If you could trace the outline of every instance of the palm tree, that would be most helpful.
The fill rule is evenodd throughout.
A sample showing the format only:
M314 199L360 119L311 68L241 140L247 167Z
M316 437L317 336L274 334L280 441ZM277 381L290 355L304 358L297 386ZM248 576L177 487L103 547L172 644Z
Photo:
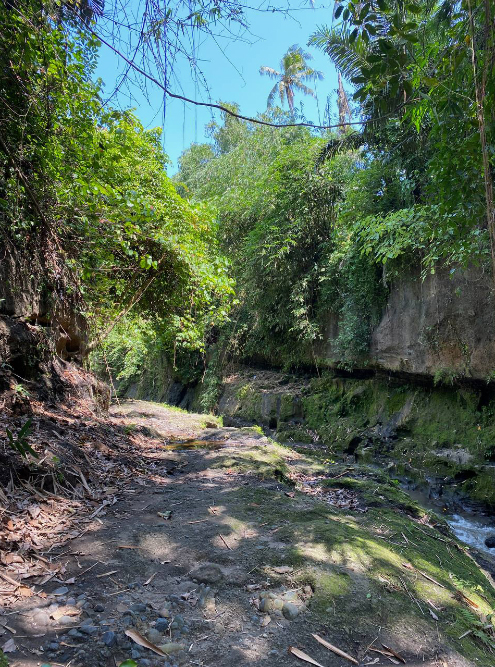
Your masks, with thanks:
M272 108L275 97L279 94L282 105L286 98L291 114L294 110L294 95L296 90L311 96L316 97L315 92L310 88L304 85L303 81L314 81L323 79L322 72L314 70L308 66L307 61L313 58L311 55L305 52L296 45L292 45L282 58L280 65L280 72L270 67L264 66L260 67L260 74L268 76L277 81L270 92L267 101L267 106Z

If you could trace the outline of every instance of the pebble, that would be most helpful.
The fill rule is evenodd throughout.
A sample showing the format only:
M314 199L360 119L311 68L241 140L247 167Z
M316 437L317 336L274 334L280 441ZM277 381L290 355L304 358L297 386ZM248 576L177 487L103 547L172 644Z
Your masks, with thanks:
M222 570L218 565L214 564L204 564L194 569L190 574L191 578L196 580L201 583L211 583L216 584L223 580L224 576Z
M69 597L66 603L67 606L74 606L76 605L76 601L75 598L71 597L70 599Z
M134 647L131 652L131 655L132 659L139 659L141 656L141 650L138 648L140 647Z
M168 655L174 654L183 651L184 647L180 644L175 642L169 642L171 643L164 644L160 646L161 650Z
M157 629L153 628L152 628L147 632L147 637L150 642L154 644L158 644L162 642L162 635Z
M166 618L160 618L156 620L155 626L156 630L157 630L162 633L167 631L168 630L170 625L170 621Z
M131 611L139 613L144 612L146 612L147 608L145 604L141 603L135 603L131 605Z
M289 620L292 620L298 616L300 612L300 608L296 605L290 602L287 602L283 604L282 612L285 618Z
M70 590L66 587L59 587L52 592L52 595L57 596L61 596L66 595L69 591Z
M65 615L58 619L58 623L63 626L68 626L72 625L76 623L76 621L73 617L65 616Z
M48 642L47 649L49 650L56 651L58 650L60 645L59 644L58 642L50 642L49 644Z
M68 632L68 634L69 636L75 638L82 638L83 636L84 635L80 633L78 629L74 628Z
M95 604L93 608L95 612L96 611L98 613L104 612L105 608L102 604Z
M46 612L39 610L34 614L33 619L33 623L37 626L45 626L49 624L50 620L49 616Z
M111 647L115 645L116 641L116 636L115 632L111 631L106 631L102 636L102 641L107 647Z
M99 630L97 626L91 625L87 624L89 625L82 625L80 628L80 632L90 636L97 634Z

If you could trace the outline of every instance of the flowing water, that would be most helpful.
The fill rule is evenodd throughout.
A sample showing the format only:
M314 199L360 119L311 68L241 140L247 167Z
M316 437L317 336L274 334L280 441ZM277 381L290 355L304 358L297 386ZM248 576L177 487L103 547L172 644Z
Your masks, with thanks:
M495 565L495 548L486 547L485 540L491 535L495 536L495 515L487 515L477 511L473 511L457 502L443 502L439 499L432 498L430 494L425 491L405 487L404 490L423 507L434 511L446 520L456 537L470 547L474 547L490 557Z

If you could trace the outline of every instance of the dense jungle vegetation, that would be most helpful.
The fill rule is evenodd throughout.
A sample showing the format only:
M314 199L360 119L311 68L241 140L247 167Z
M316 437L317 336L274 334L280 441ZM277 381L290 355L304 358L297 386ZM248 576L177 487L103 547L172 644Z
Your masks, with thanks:
M235 100L230 100L218 121L209 125L210 142L193 145L182 154L179 171L171 180L157 130L145 130L132 111L117 111L101 102L101 82L93 81L98 54L98 6L31 2L1 4L0 132L0 231L5 251L44 275L44 284L71 302L90 323L94 366L104 373L109 364L122 386L145 369L156 367L157 356L168 360L183 380L203 378L209 388L204 407L213 407L219 374L229 360L255 360L292 368L318 364L326 312L338 312L341 321L334 355L346 369L357 364L368 348L371 329L380 315L390 280L417 267L424 275L446 265L451 272L474 262L493 272L494 240L493 162L495 151L495 14L490 0L336 2L333 17L307 37L310 48L324 50L347 82L349 94L339 85L340 126L330 129L260 125L239 118ZM300 119L294 96L314 93L306 84L322 74L311 69L303 49L294 45L282 59L280 71L258 63L276 83L258 119L273 124L296 124ZM200 6L194 19L198 30L216 20L215 13Z

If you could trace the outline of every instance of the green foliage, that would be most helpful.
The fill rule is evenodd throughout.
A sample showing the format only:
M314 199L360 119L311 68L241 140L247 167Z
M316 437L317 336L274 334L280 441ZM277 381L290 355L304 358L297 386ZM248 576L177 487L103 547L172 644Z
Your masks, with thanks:
M443 367L436 370L434 374L434 386L454 386L459 378L459 374L458 370L451 368Z
M19 453L23 457L28 459L28 453L35 458L39 458L38 455L28 442L28 438L32 431L32 419L28 419L15 435L9 428L6 428L6 432L8 440L8 445L15 451Z
M355 96L367 121L362 137L374 154L396 164L412 186L413 201L407 205L408 211L394 211L376 223L371 219L363 220L363 230L368 251L375 252L374 234L380 234L380 245L390 230L392 238L377 250L382 259L395 258L408 247L425 262L425 270L434 270L435 264L445 260L454 263L482 262L487 260L489 245L483 219L490 216L487 210L484 172L493 167L495 136L495 117L493 113L495 86L490 71L495 44L490 21L491 4L480 1L454 3L429 3L371 2L364 5L338 0L336 13L342 21L333 28L320 27L311 37L310 43L324 50L355 87ZM483 121L489 165L482 166L481 113Z
M93 83L99 43L77 20L64 15L55 18L43 7L27 4L23 11L13 11L6 5L0 5L0 18L5 38L0 41L0 103L10 110L1 115L0 178L0 238L22 258L39 257L39 265L32 267L47 293L72 304L90 321L94 343L99 343L130 310L134 325L149 330L155 328L163 347L170 356L181 350L203 350L210 328L227 321L233 293L228 261L219 250L217 221L210 206L191 203L180 197L166 172L168 160L161 147L159 130L145 130L131 111L119 112L101 105L100 82ZM143 345L134 350L130 349L123 367L124 380L136 368Z

